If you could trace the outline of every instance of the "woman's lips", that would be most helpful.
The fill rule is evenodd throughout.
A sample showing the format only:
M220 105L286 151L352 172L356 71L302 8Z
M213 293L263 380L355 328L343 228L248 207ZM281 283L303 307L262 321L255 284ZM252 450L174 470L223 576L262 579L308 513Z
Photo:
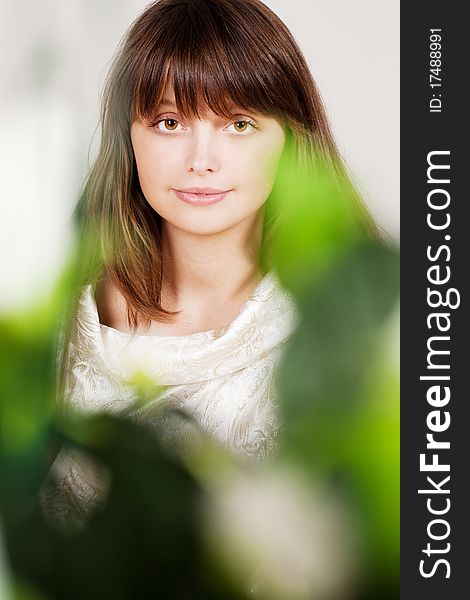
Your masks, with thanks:
M177 196L182 200L190 204L203 206L204 205L209 205L218 202L222 200L229 194L231 190L226 191L221 193L193 193L183 192L178 190L174 190Z

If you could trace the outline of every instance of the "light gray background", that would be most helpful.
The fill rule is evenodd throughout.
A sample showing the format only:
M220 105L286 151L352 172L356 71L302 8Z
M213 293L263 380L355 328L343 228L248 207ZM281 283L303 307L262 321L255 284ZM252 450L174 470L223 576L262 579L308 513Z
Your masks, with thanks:
M11 133L1 142L0 154L7 176L3 189L5 195L18 194L17 179L25 179L25 165L34 175L27 187L43 205L50 202L52 213L58 205L71 207L97 147L98 133L94 133L98 120L99 96L110 61L118 42L131 22L148 2L137 0L46 0L36 3L18 0L0 4L0 52L2 107L0 125ZM266 0L267 4L286 22L303 50L322 94L339 147L376 220L385 231L398 241L399 234L399 0ZM20 153L20 164L12 160L16 153Z

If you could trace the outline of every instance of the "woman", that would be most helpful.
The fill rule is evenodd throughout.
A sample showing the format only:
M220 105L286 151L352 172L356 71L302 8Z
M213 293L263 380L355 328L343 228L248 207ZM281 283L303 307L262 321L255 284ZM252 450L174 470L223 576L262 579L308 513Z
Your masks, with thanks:
M269 208L269 198L275 184L277 166L283 152L292 145L299 163L310 165L320 156L332 168L339 180L349 181L338 154L317 89L303 56L287 27L260 0L161 0L148 6L128 31L109 73L102 105L102 138L99 153L84 187L79 209L82 231L97 231L97 247L89 254L98 260L87 263L70 335L65 344L62 384L64 404L83 411L124 412L147 423L161 425L168 446L196 439L199 429L242 460L265 460L274 448L278 426L274 386L276 366L296 323L296 309L292 298L280 285L270 260L269 246L282 216ZM81 517L103 492L106 475L64 449L54 464L62 488L44 500L50 511L78 512ZM164 390L139 408L135 406L134 374L141 371ZM59 509L66 490L74 490L74 510ZM191 419L175 419L173 408L182 409ZM363 205L364 224L373 226Z

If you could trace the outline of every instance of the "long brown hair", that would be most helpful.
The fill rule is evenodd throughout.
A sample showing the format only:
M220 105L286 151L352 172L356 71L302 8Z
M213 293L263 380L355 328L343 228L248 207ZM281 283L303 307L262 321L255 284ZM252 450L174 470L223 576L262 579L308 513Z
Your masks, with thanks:
M101 120L102 132L100 149L83 188L78 211L81 228L95 232L96 248L91 254L95 263L86 265L85 272L95 279L105 272L127 301L129 326L136 329L140 321L148 323L151 319L169 321L174 314L161 306L162 261L161 244L161 219L146 200L140 187L130 136L131 123L137 118L151 123L168 82L172 84L178 109L183 118L199 116L201 107L206 104L217 115L228 116L232 104L276 118L285 126L294 143L299 161L307 162L315 155L321 154L345 181L349 178L333 139L321 98L303 55L289 30L277 16L259 0L160 0L149 5L131 26L121 43L108 75L102 99ZM373 233L374 224L357 193L351 199L361 210L366 227ZM263 244L268 242L278 224L275 217L264 222Z

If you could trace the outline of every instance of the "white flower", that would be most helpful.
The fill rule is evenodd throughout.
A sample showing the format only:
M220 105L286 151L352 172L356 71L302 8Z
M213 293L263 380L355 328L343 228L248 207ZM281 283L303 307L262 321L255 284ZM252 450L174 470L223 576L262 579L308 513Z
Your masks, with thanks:
M346 510L336 498L318 489L313 489L299 474L289 470L270 467L246 474L233 474L215 486L211 503L205 507L204 518L209 544L237 580L244 582L250 581L248 586L255 597L273 600L335 599L348 597L355 569L354 525Z

